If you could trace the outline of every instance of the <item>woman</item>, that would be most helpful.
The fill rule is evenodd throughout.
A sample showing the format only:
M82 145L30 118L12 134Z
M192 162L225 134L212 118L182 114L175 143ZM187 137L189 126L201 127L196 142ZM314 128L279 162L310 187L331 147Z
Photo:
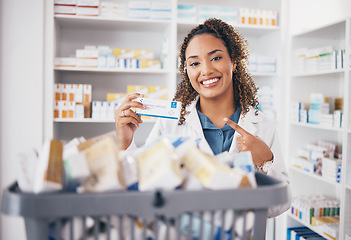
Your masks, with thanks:
M246 42L233 27L218 19L210 19L191 30L181 45L180 52L182 81L178 85L174 100L182 102L181 116L179 122L172 120L158 119L146 142L147 143L162 135L171 135L188 136L205 140L200 147L203 151L212 154L218 154L224 151L235 153L242 151L251 151L254 163L261 171L282 181L289 182L275 128L264 118L262 113L258 111L257 89L253 80L247 69L248 52ZM132 100L143 95L134 93L129 95L115 112L116 129L122 148L130 150L136 148L132 142L134 132L142 121L140 117L130 108L145 108L142 104ZM270 209L269 216L276 216L289 208L289 204Z

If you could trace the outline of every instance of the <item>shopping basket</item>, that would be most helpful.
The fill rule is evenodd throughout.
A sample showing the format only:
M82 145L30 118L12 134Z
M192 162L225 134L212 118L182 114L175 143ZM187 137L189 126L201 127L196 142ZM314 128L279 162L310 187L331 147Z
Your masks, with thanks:
M75 239L78 231L82 234L78 239L201 239L248 239L261 240L265 238L267 214L268 208L274 206L286 203L288 199L288 185L257 171L255 175L258 186L254 189L245 188L232 190L202 190L196 191L176 190L172 191L126 192L84 193L80 194L65 192L35 194L21 193L16 184L14 184L3 192L1 210L4 214L24 217L26 232L28 240L55 239ZM247 212L253 213L252 228L246 229L249 221ZM238 226L238 219L241 220L242 231L240 237L235 230ZM229 223L232 227L225 227L228 213L233 213ZM68 237L63 238L62 233L63 225L68 229ZM87 226L87 218L95 220L92 227ZM130 221L131 229L126 229L123 221ZM141 235L135 235L135 228L141 229ZM80 219L81 225L74 224L74 219ZM205 233L206 226L210 226L210 233ZM117 232L117 236L112 236L112 228ZM113 220L119 220L117 226ZM154 236L150 237L150 229ZM220 222L215 220L220 216ZM128 237L125 237L128 230Z

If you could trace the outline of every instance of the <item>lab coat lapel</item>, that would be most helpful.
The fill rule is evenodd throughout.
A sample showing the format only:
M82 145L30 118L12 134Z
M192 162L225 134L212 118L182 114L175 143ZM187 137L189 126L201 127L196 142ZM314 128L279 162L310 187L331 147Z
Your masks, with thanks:
M256 135L257 129L255 124L259 122L263 120L262 119L260 115L255 115L255 109L251 108L250 108L249 112L243 117L243 115L240 116L238 124L240 126L245 130L253 135ZM235 132L229 152L232 153L239 153L239 151L237 148L237 143L236 139L240 134L236 132Z
M197 113L196 106L198 99L198 97L187 109L188 115L187 113L186 119L189 130L192 132L192 136L196 136L196 138L201 138L200 145L200 149L205 152L209 154L213 155L212 149L211 148L207 142L204 135L201 123L199 117Z

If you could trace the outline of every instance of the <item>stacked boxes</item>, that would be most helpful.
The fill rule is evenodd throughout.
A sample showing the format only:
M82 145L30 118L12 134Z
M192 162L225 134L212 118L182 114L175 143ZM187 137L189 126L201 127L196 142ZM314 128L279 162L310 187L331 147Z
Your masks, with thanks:
M254 9L242 8L229 7L209 6L202 5L198 6L194 4L178 4L178 21L187 23L191 22L194 23L198 22L202 23L209 18L217 18L221 19L226 22L233 25L242 24L247 25L270 26L278 26L278 12L273 10Z
M292 227L287 229L287 240L303 240L307 239L314 240L324 240L326 239L322 237L308 228L304 226L300 227Z
M275 97L274 90L272 86L260 86L258 92L259 106L260 110L264 113L267 118L271 119L275 119L276 115L275 106L274 101L275 103Z
M334 143L322 141L319 141L315 144L308 144L299 149L297 153L297 157L294 158L292 165L307 172L322 176L324 178L339 183L341 180L341 162L342 155L338 151L338 146Z
M100 16L103 17L120 19L124 19L127 18L128 9L127 4L125 1L117 1L119 2L113 1L101 1L100 8Z
M190 23L193 22L197 22L197 9L196 5L192 4L178 4L177 8L178 12L178 21Z
M238 23L238 9L233 7L229 7L209 6L198 6L198 20L199 22L203 22L207 19L212 18L218 18L230 24L234 25Z
M294 60L293 58L294 67L298 73L311 73L325 71L335 70L344 68L345 54L345 49L338 50L331 46L324 46L326 47L308 49L304 48L294 49Z
M99 8L100 4L100 0L55 0L54 3L55 4L54 9L54 13L57 14L69 15L90 16L98 16L100 13Z
M268 56L251 54L249 58L249 64L248 64L250 72L253 73L275 73L276 71L276 58L271 56Z
M120 105L125 98L127 94L137 92L145 95L144 97L156 99L167 100L168 98L168 91L165 86L153 85L148 86L146 85L128 85L126 93L107 93L106 101L92 101L92 118L100 120L109 120L113 121L114 117L114 112ZM144 119L148 117L143 116Z
M292 102L291 107L291 118L292 122L296 122L316 124L325 126L330 127L341 128L343 124L342 121L342 117L343 113L342 110L343 98L337 98L333 99L328 97L324 97L321 93L312 93L310 98L311 100L309 105L305 104L301 102Z
M171 18L171 5L169 2L157 1L129 1L128 4L128 17L132 19L153 19L170 20Z
M273 10L253 9L244 8L240 8L239 14L240 24L249 25L271 26L277 26L278 24L278 12Z
M91 101L92 89L91 85L87 84L62 84L56 83L54 93L55 98L54 105L54 118L79 118L90 117L90 107Z
M55 59L55 67L67 67L90 68L97 68L102 69L106 68L111 69L161 69L161 61L154 59L154 53L152 50L144 49L136 49L114 48L113 49L109 46L101 45L96 46L92 45L87 45L82 49L77 49L76 51L75 58L59 57ZM168 61L167 54L167 50L163 48L163 55L164 65ZM166 47L167 44L162 44Z
M323 217L330 217L330 219L334 219L338 221L340 214L340 202L337 200L326 196L318 195L314 195L312 196L296 197L292 199L291 214L300 219L303 222L309 225L314 225L314 226L318 224L318 218Z

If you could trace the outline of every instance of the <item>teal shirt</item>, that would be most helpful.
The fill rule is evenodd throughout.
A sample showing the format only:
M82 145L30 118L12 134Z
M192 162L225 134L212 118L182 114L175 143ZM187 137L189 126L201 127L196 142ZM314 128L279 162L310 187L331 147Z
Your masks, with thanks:
M206 140L211 148L214 154L216 155L225 151L229 151L232 141L234 136L235 130L232 128L227 124L226 124L221 128L219 128L211 122L211 121L207 116L203 114L198 110L198 105L197 107L197 111L203 130L204 135ZM230 118L230 120L235 121L233 122L238 123L240 117L241 111L241 107L239 107L236 111Z

